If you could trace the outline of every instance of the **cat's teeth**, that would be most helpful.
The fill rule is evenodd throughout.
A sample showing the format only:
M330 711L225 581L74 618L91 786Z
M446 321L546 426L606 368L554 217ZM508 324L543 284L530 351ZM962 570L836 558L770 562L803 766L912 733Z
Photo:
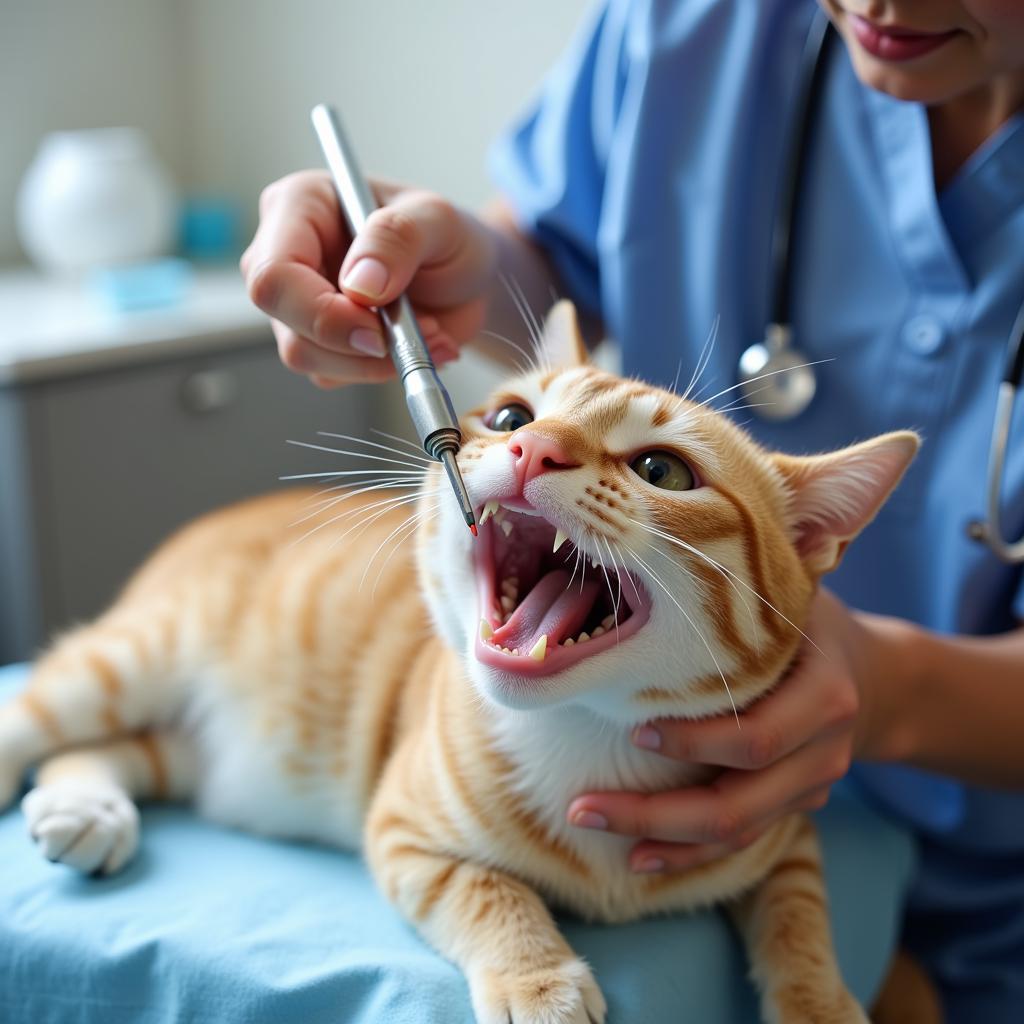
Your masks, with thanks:
M500 600L501 605L505 612L510 613L515 606L515 600L507 595L503 595Z
M513 583L512 578L506 578L501 584L501 588L502 594L514 599L518 591L517 583Z
M506 647L501 647L502 651L507 654L511 655L513 653L510 649Z
M574 645L576 641L571 637L570 637L563 641L562 646L568 647Z
M607 632L606 628L602 626L597 626L593 631L591 635L592 638L596 638L606 633Z
M599 564L595 556L592 555L590 558L591 564L594 569L599 568Z
M547 635L542 635L530 651L529 656L535 660L539 661L543 661L546 655L547 639Z
M493 636L494 630L490 623L486 618L482 618L479 627L479 635L481 640L485 642L489 640Z
M497 500L493 500L486 502L479 518L479 524L482 525L492 516L496 513L499 507L499 504Z
M517 648L513 648L511 652L513 656L519 657L520 652L518 647L515 647Z
M586 631L582 631L579 635L577 639L577 643L583 643L589 641L590 635Z
M499 520L499 525L507 539L512 531L513 525L511 521L506 519Z
M557 528L553 546L553 552L557 553L560 548L565 542L567 539L567 535L559 529Z
M615 621L614 615L608 615L602 620L601 625L606 631L612 628Z

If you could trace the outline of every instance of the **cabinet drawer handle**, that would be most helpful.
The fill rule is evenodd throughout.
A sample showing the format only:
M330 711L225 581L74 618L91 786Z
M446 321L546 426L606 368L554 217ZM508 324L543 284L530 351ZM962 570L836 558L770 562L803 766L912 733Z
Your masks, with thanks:
M187 411L199 415L203 415L221 411L232 403L237 394L238 384L235 375L229 371L220 369L209 369L195 372L186 377L182 384L180 394L182 404Z

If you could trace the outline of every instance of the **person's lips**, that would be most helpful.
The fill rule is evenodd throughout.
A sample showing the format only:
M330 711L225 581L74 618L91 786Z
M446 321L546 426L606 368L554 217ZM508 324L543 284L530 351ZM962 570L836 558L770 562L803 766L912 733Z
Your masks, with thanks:
M850 13L848 18L857 41L871 55L882 60L897 62L915 59L937 50L958 34L956 30L938 33L920 31L899 26L879 26L858 15Z

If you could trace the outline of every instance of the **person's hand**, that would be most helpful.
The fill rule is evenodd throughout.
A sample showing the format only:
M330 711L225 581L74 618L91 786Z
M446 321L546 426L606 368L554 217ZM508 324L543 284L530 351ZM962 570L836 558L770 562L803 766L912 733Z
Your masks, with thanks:
M353 244L346 229L328 172L306 171L292 174L268 186L261 195L259 226L239 264L252 302L271 316L280 358L289 369L306 375L321 388L388 379L394 372L373 306L385 305L405 291L414 305L422 332L435 363L442 364L457 357L460 345L474 336L483 324L497 261L496 243L484 224L431 193L376 182L373 187L382 208L374 212Z
M634 730L633 742L666 757L723 768L711 784L649 794L604 791L576 797L568 809L569 823L641 837L628 856L631 870L644 872L683 870L720 857L750 844L780 818L793 812L819 809L826 803L831 786L846 773L853 756L862 754L868 722L870 680L879 659L871 652L878 641L870 622L884 629L886 620L851 614L839 600L824 590L815 598L806 632L817 647L804 640L794 669L773 691L740 714L741 728L732 714L703 720L659 720Z

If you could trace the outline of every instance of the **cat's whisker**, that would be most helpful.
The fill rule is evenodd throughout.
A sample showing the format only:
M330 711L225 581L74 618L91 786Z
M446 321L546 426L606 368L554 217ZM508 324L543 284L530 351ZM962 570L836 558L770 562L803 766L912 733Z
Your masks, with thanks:
M410 496L397 496L350 509L326 520L307 532L297 540L292 542L289 547L297 545L307 539L320 530L326 527L357 514L385 506L399 505L408 501L417 500L420 495L420 491ZM386 506L380 514L384 514L389 510Z
M514 349L525 357L526 361L525 363L518 359L514 359L517 370L524 375L531 372L540 372L541 369L535 358L529 352L516 342L496 332L489 330L483 330L480 334L502 342Z
M386 480L347 490L346 493L330 498L323 498L317 502L315 507L301 518L289 524L290 529L310 519L323 513L345 501L363 494L383 490L398 488L406 489L417 486L419 483L397 483L391 480ZM309 501L304 504L308 505Z
M429 510L421 509L415 510L397 527L389 533L374 551L367 562L357 588L361 591L370 568L380 552L397 534L404 530L409 529L411 534L419 520L431 511L435 511L440 507L439 503L434 503ZM371 593L371 600L375 597L376 589L384 569L399 547L401 542L396 542L395 546L385 559L380 568Z
M376 592L384 571L391 560L400 548L414 535L420 524L429 518L435 517L440 505L439 503L413 513L400 529L408 529L406 536L397 539L378 570L371 593L371 601L375 599Z
M376 511L365 520L357 523L347 529L338 537L334 539L328 547L328 551L332 550L339 543L355 531L356 539L380 518L401 507L408 504L421 501L424 497L434 497L440 494L440 489L397 499L387 504L387 506ZM343 518L346 518L362 510L350 510Z
M370 428L371 433L396 441L411 448L414 452L420 455L425 454L422 445L397 435L392 434L375 428Z
M681 397L679 404L687 400L709 364L718 335L721 317L719 313L715 318L712 327L699 355L697 363L687 387Z
M353 488L369 484L378 484L400 488L407 488L421 485L424 480L424 474L410 474L412 480L405 476L388 476L381 480L371 478L339 484L319 490L302 502L305 507L313 503L324 504L332 500L323 496L340 491L349 491Z
M631 574L627 571L624 572L633 590L639 605L642 601L641 595ZM615 549L618 554L619 562L625 571L625 559L618 544L614 544Z
M359 469L296 474L286 475L277 478L282 481L319 478L323 479L357 475L386 474L401 475L413 475L422 476L429 470L425 469L415 469L403 471L399 470L375 468L371 469Z
M431 464L435 461L424 454L412 455L402 450L355 436L324 431L318 431L318 436L330 437L376 448L398 455L413 459L422 463Z
M605 568L603 557L601 566L609 591L609 596L612 601L614 622L616 634L616 642L618 642L619 632L619 603L621 599L621 578L616 569L616 563L606 538L599 536L598 539L599 543L603 543L608 553L609 560L616 575L618 586L618 591L617 595L613 595L608 573Z
M738 728L741 728L738 710L732 695L729 685L712 648L697 625L664 583L643 559L627 545L623 545L625 549L647 573L673 603L698 635L708 652L724 685L732 707Z
M551 368L549 363L544 354L544 350L541 329L518 283L513 277L502 273L500 279L525 324L539 362L546 372L550 372Z
M611 586L610 579L604 560L603 554L599 552L600 568L604 577L608 589L610 601L612 599L615 616L616 632L618 635L617 608L614 599L614 594ZM601 537L596 535L598 547L600 548Z
M641 522L631 520L639 527L706 560L712 565L731 578L764 604L794 629L824 657L828 657L817 644L782 612L742 578L731 570L695 547L673 536Z
M372 460L383 463L395 464L411 469L421 469L416 463L387 458L366 452L352 451L332 448L307 442L288 439L286 443L305 448L333 454L347 455L357 458ZM432 461L424 459L429 465L433 465Z
M714 395L697 403L702 406L707 406L721 396L742 387L745 387L754 382L798 369L817 366L834 361L834 357L830 358L811 361L768 372L751 378L747 381L740 382L718 392Z

